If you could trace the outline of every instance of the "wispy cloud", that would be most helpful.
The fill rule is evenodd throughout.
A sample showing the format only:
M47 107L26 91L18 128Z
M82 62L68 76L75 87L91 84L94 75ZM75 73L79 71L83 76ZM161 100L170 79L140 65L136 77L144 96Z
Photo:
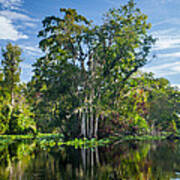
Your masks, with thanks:
M25 22L24 25L28 27L33 28L37 26L37 24L29 22Z
M153 35L158 36L169 35L167 34L172 33L177 30L174 28L168 28L170 29L166 29L153 31Z
M180 48L180 31L174 28L169 28L171 29L160 30L152 32L152 35L156 38L157 38L156 44L155 45L153 48L153 50L164 50L169 49Z
M109 4L114 5L118 5L116 4L120 5L118 4L120 3L113 0L104 0Z
M180 25L180 19L178 18L170 18L163 20L153 24L153 27L161 25L168 24L169 26L169 24L173 25L171 24L176 25Z
M159 37L156 42L155 47L154 45L153 50L161 50L170 49L179 48L180 46L180 36L173 36L175 37L169 36L159 36Z
M156 76L161 77L165 76L168 77L166 76L176 75L180 73L180 62L174 62L172 63L168 63L160 65L153 66L149 67L146 66L142 68L142 71L148 72L152 72L155 73Z
M171 69L175 72L180 72L180 65L176 66L173 66Z
M174 53L170 53L158 54L158 57L163 58L180 58L180 52L176 52Z
M142 70L148 72L152 72L158 77L164 77L168 78L173 76L174 77L180 74L180 63L178 59L179 57L180 59L180 54L179 50L180 46L180 33L179 26L173 26L173 29L172 27L170 28L162 29L162 27L157 30L152 32L152 34L157 40L155 45L152 50L153 50L159 60L159 64L161 60L161 64L159 65L152 64L151 66L146 66L142 68ZM160 23L155 25L159 26L157 25L163 25L168 23L178 25L180 25L180 20L177 18L173 18L159 22Z
M25 63L21 63L20 66L24 69L32 69L32 65Z
M19 8L22 4L22 0L0 0L0 2L1 6L5 9L19 9Z
M5 17L11 20L16 20L27 21L31 21L32 22L37 21L37 20L30 17L24 14L13 11L7 10L2 10L4 11L0 11L0 15Z
M32 69L32 65L24 62L23 61L20 65L21 69L22 69L21 73L21 77L22 81L27 83L31 78L33 75Z
M33 55L37 56L42 54L41 48L40 50L38 47L36 47L25 45L20 45L20 49L21 47L26 53L30 55Z

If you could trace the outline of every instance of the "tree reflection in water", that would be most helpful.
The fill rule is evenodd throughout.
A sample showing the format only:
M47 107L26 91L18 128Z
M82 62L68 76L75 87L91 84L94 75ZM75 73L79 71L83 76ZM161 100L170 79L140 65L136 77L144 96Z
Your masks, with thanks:
M129 143L131 142L122 143L104 147L84 149L76 149L72 147L55 147L51 149L42 150L40 146L34 142L32 143L28 143L18 142L7 145L6 143L0 143L0 179L6 180L40 180L38 179L47 180L65 179L72 180L90 179L103 180L119 180L123 179L138 180L158 180L164 180L172 178L177 178L180 171L180 143L178 142L157 141L147 143L137 142Z

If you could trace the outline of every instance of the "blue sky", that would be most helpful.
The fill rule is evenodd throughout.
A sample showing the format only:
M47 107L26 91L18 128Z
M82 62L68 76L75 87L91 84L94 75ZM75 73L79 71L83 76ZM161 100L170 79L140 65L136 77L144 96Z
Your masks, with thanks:
M93 19L95 23L100 23L102 15L105 12L110 8L119 6L127 2L127 0L0 0L0 46L4 48L8 41L19 45L23 50L23 63L21 63L22 71L21 79L24 81L30 80L32 74L31 70L32 70L31 64L35 63L35 59L41 55L41 52L38 48L39 39L37 37L38 31L42 29L41 21L47 16L54 15L58 15L59 9L63 7L70 8L75 8L80 13L89 19ZM180 87L180 12L180 0L134 0L142 11L142 12L148 15L148 22L151 22L152 28L149 33L158 39L155 46L152 49L152 54L156 54L157 57L149 62L146 66L142 68L143 71L154 72L157 77L164 77L170 80L171 84L176 85Z

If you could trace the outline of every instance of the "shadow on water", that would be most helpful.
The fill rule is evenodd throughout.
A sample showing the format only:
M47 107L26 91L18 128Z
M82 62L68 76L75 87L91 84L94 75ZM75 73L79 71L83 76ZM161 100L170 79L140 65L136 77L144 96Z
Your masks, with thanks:
M57 147L44 150L35 142L18 142L9 144L0 142L0 180L54 180L58 179L67 180L82 180L86 179L99 180L120 180L125 179L134 180L157 180L176 179L180 178L180 142L157 141L155 142L128 142L116 144L110 146L93 148L94 149L76 149L72 147L63 147L59 148Z

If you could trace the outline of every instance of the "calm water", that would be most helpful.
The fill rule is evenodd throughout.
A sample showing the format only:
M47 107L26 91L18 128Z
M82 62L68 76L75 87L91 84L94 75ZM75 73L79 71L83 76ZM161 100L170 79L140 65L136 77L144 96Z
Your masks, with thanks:
M98 180L127 180L125 179L134 180L157 180L176 179L180 179L180 142L157 141L155 142L151 142L117 143L113 145L105 147L101 147L94 149L76 149L69 147L57 148L43 150L37 143L27 143L19 142L8 145L5 143L0 143L0 180L62 180L79 180L83 179Z

